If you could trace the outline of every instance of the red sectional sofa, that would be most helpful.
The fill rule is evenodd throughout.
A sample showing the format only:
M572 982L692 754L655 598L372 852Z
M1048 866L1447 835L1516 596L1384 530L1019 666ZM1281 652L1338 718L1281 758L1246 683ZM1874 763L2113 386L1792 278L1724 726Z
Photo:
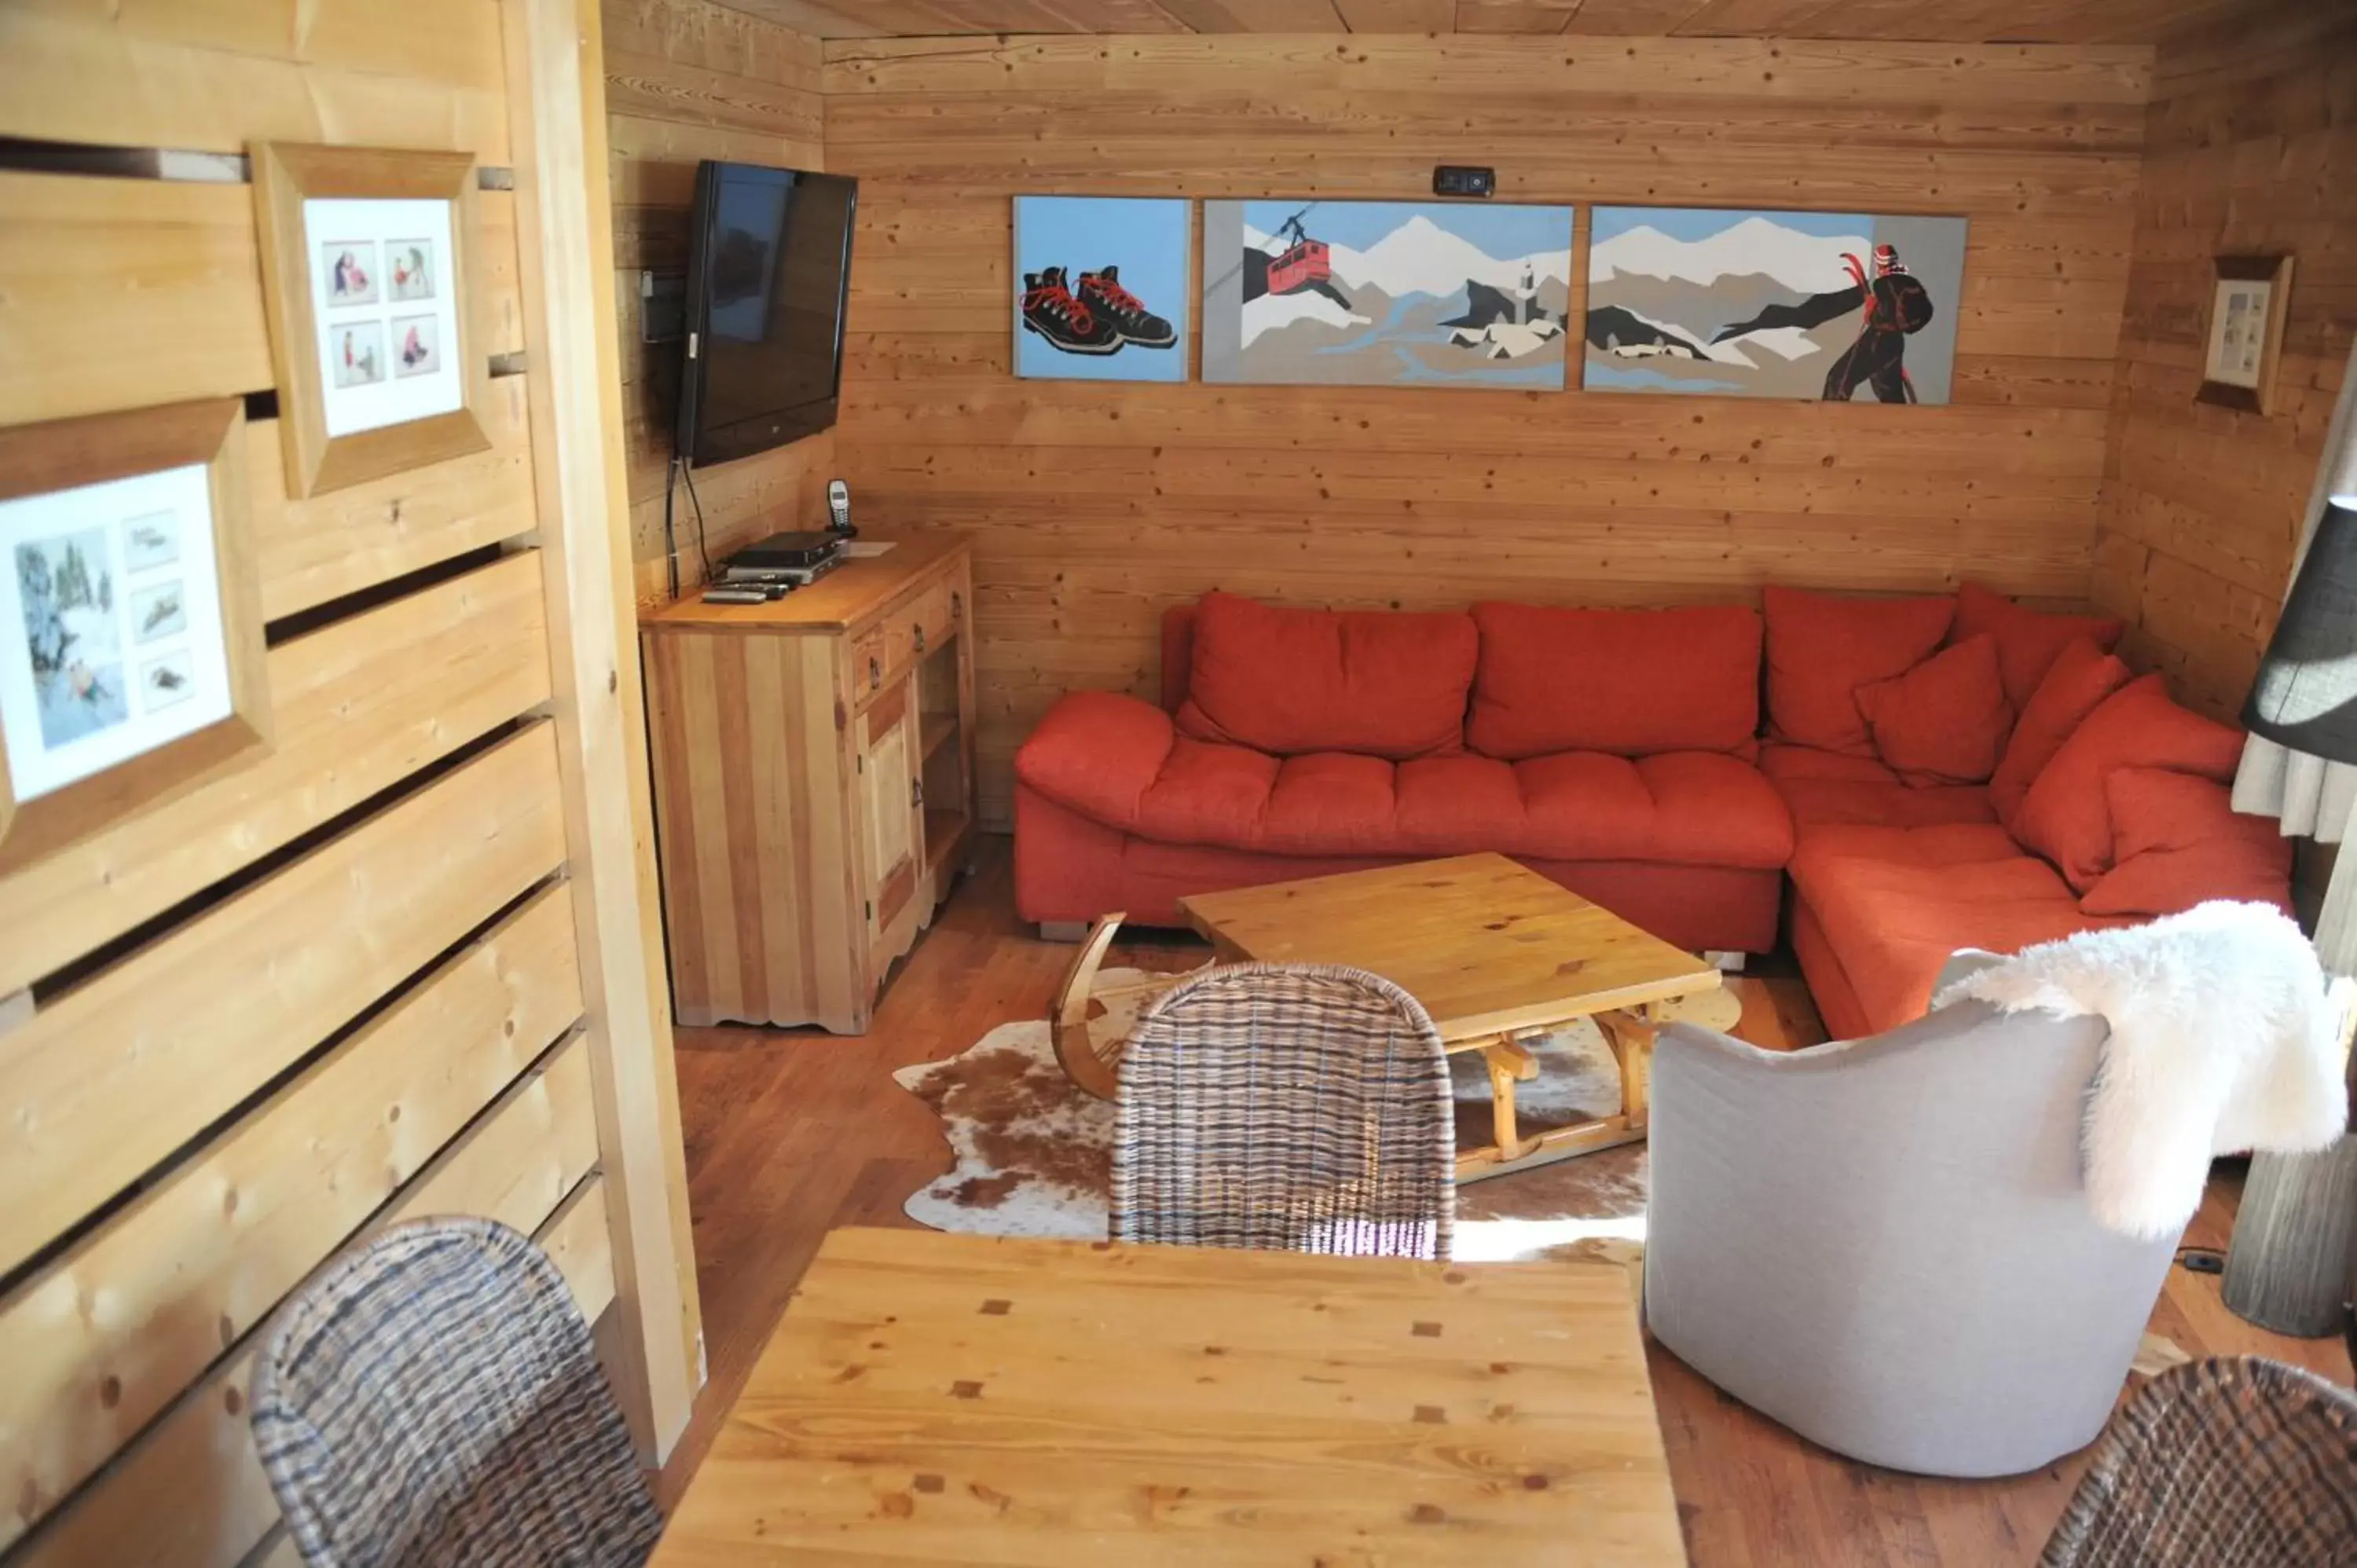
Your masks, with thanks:
M2136 681L2110 652L2117 622L2038 614L1969 585L1960 595L1864 600L1769 588L1763 607L1629 611L1484 604L1448 616L1281 609L1220 594L1165 617L1162 704L1109 693L1071 693L1046 716L1017 757L1017 901L1028 920L1081 922L1114 908L1145 924L1177 924L1180 895L1485 849L1504 852L1684 948L1759 951L1773 946L1789 870L1792 943L1830 1030L1842 1038L1874 1033L1921 1014L1939 967L1961 946L2006 950L2096 926L2131 922L2219 896L2288 903L2289 847L2267 820L2234 816L2226 798L2242 736L2169 703L2157 675Z

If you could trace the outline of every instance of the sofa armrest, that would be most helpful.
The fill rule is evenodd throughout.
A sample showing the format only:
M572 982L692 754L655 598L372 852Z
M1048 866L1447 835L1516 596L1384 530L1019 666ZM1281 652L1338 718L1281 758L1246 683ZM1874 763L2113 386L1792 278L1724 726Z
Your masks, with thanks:
M1159 776L1177 737L1172 716L1152 704L1124 693L1078 691L1058 700L1016 755L1016 772L1021 782L1061 806L1111 827L1129 831L1138 820L1142 797Z

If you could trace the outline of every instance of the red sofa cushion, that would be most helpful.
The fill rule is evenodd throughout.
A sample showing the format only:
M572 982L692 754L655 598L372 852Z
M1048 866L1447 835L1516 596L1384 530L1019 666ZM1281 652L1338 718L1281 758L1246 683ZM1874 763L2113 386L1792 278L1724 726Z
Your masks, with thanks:
M2065 645L2021 711L1998 767L1989 780L1989 796L2001 820L2012 825L2033 782L2084 719L2133 677L2122 660L2106 653L2091 639L2081 639Z
M2130 922L2089 917L2051 866L2019 852L1999 827L1983 823L1911 830L1836 829L1805 838L1791 866L1796 891L1854 993L1865 1032L1879 1032L1921 1016L1941 968L1956 950L1973 947L2003 953L2093 927Z
M1228 741L1281 757L1331 750L1394 759L1461 750L1466 705L1480 646L1474 622L1469 615L1347 612L1275 607L1218 592L1204 596L1196 618L1189 692L1177 714L1179 733L1197 739Z
M1847 825L1910 828L1946 823L1986 823L1995 820L1985 788L1975 785L1911 787L1878 760L1796 746L1771 744L1762 747L1759 764L1793 815L1797 833L1804 840L1821 827Z
M2191 775L2158 768L2124 768L2110 775L2104 783L2114 831L2114 865L2082 897L2082 908L2092 914L2157 916L2179 912L2211 899L2225 898L2269 903L2289 910L2292 847L2274 819L2234 812L2227 786Z
M2076 890L2087 892L2114 864L2113 826L2104 788L2107 776L2125 768L2163 768L2223 782L2232 777L2242 753L2243 736L2239 731L2181 708L2169 699L2160 675L2139 678L2109 697L2080 725L2035 779L2011 827L2022 843L2052 862Z
M1872 743L1855 695L1860 686L1901 675L1938 648L1953 619L1955 600L1945 596L1876 599L1836 596L1771 585L1764 593L1768 703L1771 736L1777 739L1862 757L1872 756Z
M2091 639L2101 651L2109 652L2122 637L2124 622L2111 618L2062 615L2032 610L1979 585L1966 581L1960 589L1951 639L1958 644L1983 634L1995 638L2005 693L2016 710L2023 709L2064 647L2083 639Z
M1857 687L1855 700L1868 725L1877 756L1908 784L1920 787L1986 781L1995 769L2014 717L2000 680L1996 639L1984 634L1951 646L1901 675Z
M1471 607L1481 638L1467 744L1486 756L1514 760L1576 749L1639 756L1673 751L1743 751L1753 746L1757 725L1761 625L1758 612L1741 607L1699 607L1663 609L1557 608L1491 602Z

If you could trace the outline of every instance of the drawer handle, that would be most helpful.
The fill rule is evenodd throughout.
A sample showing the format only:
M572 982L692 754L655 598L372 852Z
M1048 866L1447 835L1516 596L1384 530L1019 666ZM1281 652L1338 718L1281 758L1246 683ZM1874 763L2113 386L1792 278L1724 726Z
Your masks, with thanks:
M880 660L872 655L868 661L871 692L880 688L881 675Z
M954 590L952 595L952 612L953 620L962 619L963 612L962 594Z
M914 653L921 656L926 650L926 636L924 628L920 623L912 627Z

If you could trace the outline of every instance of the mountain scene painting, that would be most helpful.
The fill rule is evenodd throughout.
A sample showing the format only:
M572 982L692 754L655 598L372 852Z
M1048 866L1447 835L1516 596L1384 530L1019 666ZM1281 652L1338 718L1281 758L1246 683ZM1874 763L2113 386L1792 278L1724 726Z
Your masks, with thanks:
M1966 224L1964 219L1656 208L1598 208L1589 249L1584 387L1590 391L1685 393L1933 404L1950 402Z
M1204 205L1203 380L1215 382L1448 386L1561 390L1565 386L1572 226L1570 207L1294 200L1207 201Z

